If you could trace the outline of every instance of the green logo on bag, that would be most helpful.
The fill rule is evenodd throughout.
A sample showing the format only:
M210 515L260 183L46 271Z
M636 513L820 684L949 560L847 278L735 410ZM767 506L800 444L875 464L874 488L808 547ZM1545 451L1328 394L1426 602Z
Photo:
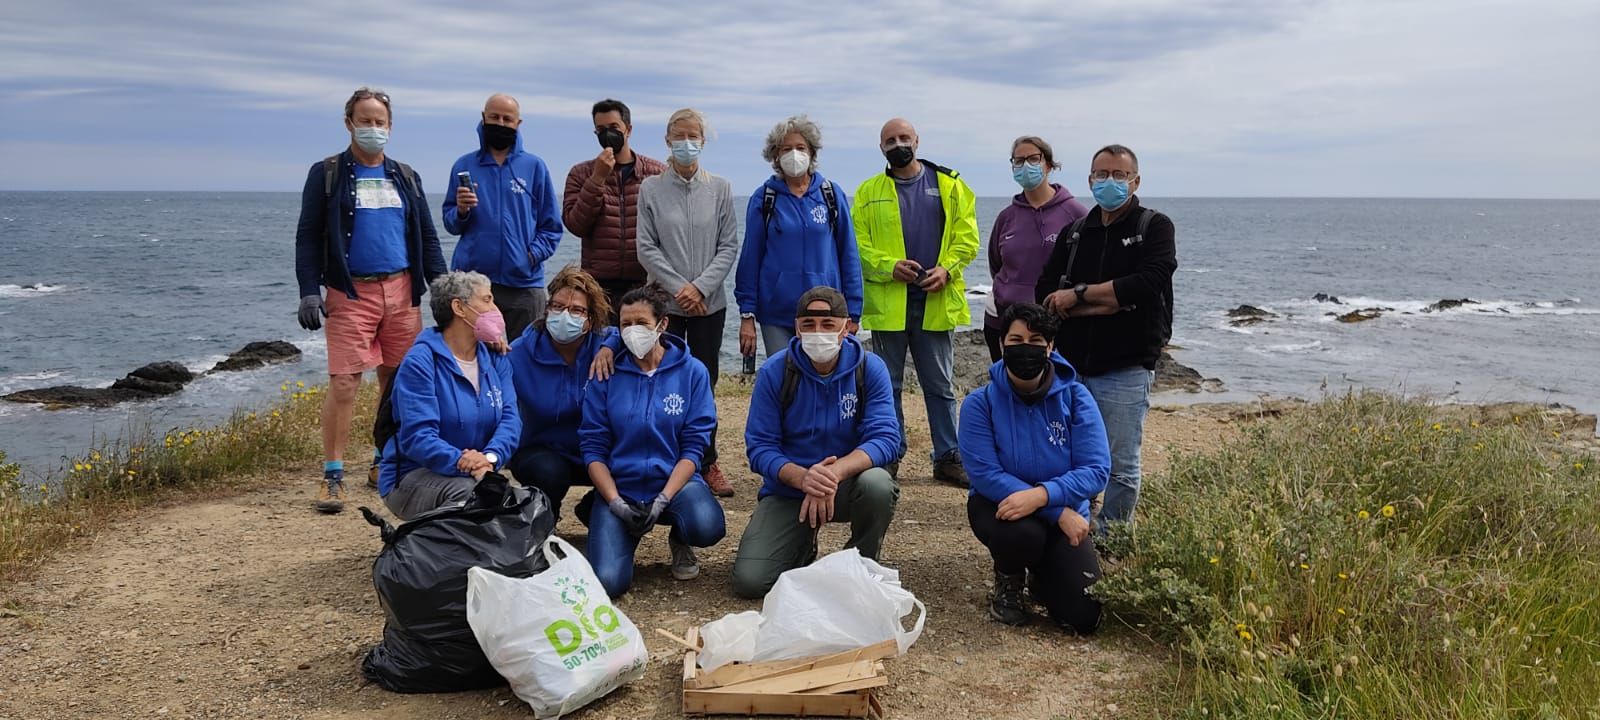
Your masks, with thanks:
M612 606L603 604L590 611L587 607L590 600L586 581L564 576L556 581L562 603L572 611L575 620L562 619L549 624L544 632L552 647L563 660L564 666L571 670L611 650L615 650L628 644L628 639L620 634L601 639L602 634L612 633L620 628L620 616Z

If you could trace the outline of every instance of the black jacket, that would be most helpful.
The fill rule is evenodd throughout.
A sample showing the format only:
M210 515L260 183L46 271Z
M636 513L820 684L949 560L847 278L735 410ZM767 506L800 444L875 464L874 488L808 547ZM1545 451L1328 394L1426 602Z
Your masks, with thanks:
M1064 227L1036 286L1036 297L1040 302L1052 292L1082 283L1093 284L1110 281L1122 310L1118 314L1063 319L1056 340L1057 351L1082 375L1093 376L1133 366L1153 369L1172 332L1172 276L1177 267L1174 224L1166 215L1155 212L1142 237L1137 230L1142 209L1137 196L1130 198L1128 211L1109 227L1103 226L1101 210L1092 207L1076 238L1077 252L1073 254L1074 239Z
M345 292L350 299L356 298L346 256L351 236L355 196L353 154L348 148L337 157L340 164L331 194L325 192L325 160L314 163L309 170L302 194L302 203L296 235L296 273L300 296L320 295L320 285ZM406 242L412 285L412 305L417 306L430 281L447 271L436 229L419 179L411 168L384 155L384 172L403 196L406 218Z

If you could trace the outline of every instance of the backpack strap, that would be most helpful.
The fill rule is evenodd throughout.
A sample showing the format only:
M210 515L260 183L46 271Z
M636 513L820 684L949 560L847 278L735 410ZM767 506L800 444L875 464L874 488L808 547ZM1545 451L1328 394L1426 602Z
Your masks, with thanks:
M407 185L407 189L411 197L421 197L420 181L415 171L408 164L396 161L402 181Z
M801 379L801 373L791 354L786 354L784 364L784 375L780 386L779 399L779 412L780 432L784 431L783 426L786 415L793 403L798 390L798 386Z
M776 194L773 188L764 184L761 212L764 227L770 231L771 221L775 213Z
M1141 241L1143 236L1146 232L1149 225L1156 213L1154 210L1147 208L1142 208L1140 217L1137 224L1136 232Z
M1066 229L1067 241L1071 244L1066 265L1059 279L1057 289L1065 289L1071 287L1071 273L1080 244L1080 234L1088 216L1086 215L1072 222Z
M866 398L866 374L867 360L863 355L855 370L855 389L857 397L856 410L854 418L855 427L859 428L864 413Z
M821 187L821 191L827 208L829 225L831 234L837 234L837 224L840 212L838 202L833 184L829 180L824 180Z
M331 155L324 159L323 163L324 167L324 186L325 198L332 197L335 186L340 163L340 154Z

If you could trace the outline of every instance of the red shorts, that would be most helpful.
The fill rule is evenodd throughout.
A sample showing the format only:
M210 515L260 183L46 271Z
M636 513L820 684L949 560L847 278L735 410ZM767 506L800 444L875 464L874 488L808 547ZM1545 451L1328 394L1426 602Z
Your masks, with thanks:
M328 288L325 303L328 316L325 327L330 375L359 374L380 366L397 367L414 343L421 329L420 309L412 305L411 276L408 272L395 277L379 281L353 281L353 287L359 299L352 300L342 291Z

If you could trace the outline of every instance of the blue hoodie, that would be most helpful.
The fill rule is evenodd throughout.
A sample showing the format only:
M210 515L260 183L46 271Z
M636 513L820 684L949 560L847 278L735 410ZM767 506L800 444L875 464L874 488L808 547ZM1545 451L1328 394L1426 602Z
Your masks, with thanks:
M478 343L476 347L480 389L475 392L437 328L424 329L400 365L393 381L392 407L400 428L384 449L379 478L379 495L386 496L406 474L421 466L445 476L468 476L455 466L465 448L496 453L502 466L515 449L521 426L509 360Z
M971 491L997 503L1014 493L1040 485L1048 491L1048 503L1035 513L1054 523L1068 507L1088 519L1091 499L1105 488L1110 472L1110 450L1100 411L1086 386L1077 380L1075 371L1059 354L1051 354L1056 376L1045 398L1030 406L1017 396L1000 361L990 367L990 383L966 396L960 415L959 442L961 456L971 483Z
M602 347L611 346L614 353L619 353L617 329L608 326L597 332L585 333L572 366L567 366L541 322L536 322L512 344L509 356L522 420L522 432L519 449L538 447L549 448L574 464L583 464L578 434L585 389L589 381L589 370L594 357Z
M544 160L523 150L520 132L504 164L497 164L483 140L483 123L478 124L480 150L463 155L453 164L443 203L442 218L447 231L461 237L452 257L452 269L481 272L495 284L521 288L544 287L543 263L554 254L563 235L558 198ZM456 202L457 172L469 171L476 186L478 205L464 216L458 214Z
M792 338L789 347L773 356L759 370L749 408L745 438L750 466L764 478L759 497L775 494L799 499L803 492L780 481L779 472L787 462L808 468L830 456L843 457L859 448L867 454L875 467L881 467L900 458L900 431L894 405L893 388L886 366L877 355L867 352L855 337L845 336L837 367L827 376L820 376L802 350L800 338ZM781 407L781 391L788 359L791 355L802 375L791 404L785 413ZM856 367L865 362L865 390L856 387ZM856 413L862 413L858 423Z
M797 198L775 174L751 195L747 208L744 240L736 272L735 297L741 313L754 313L759 324L793 329L797 301L805 291L821 285L836 288L845 295L851 319L859 321L862 310L862 271L849 210L849 201L840 185L833 184L839 212L835 230L830 234L827 205L820 187L825 179L815 172L806 195ZM762 217L764 187L775 190L775 203L770 224Z
M705 366L688 354L686 342L672 335L662 335L667 350L655 372L648 376L637 364L631 353L623 353L617 363L615 374L606 381L589 382L584 394L583 419L578 433L585 466L596 461L608 466L620 495L637 502L649 502L662 491L676 462L687 459L699 466L716 422L716 410ZM692 481L704 482L697 471Z

